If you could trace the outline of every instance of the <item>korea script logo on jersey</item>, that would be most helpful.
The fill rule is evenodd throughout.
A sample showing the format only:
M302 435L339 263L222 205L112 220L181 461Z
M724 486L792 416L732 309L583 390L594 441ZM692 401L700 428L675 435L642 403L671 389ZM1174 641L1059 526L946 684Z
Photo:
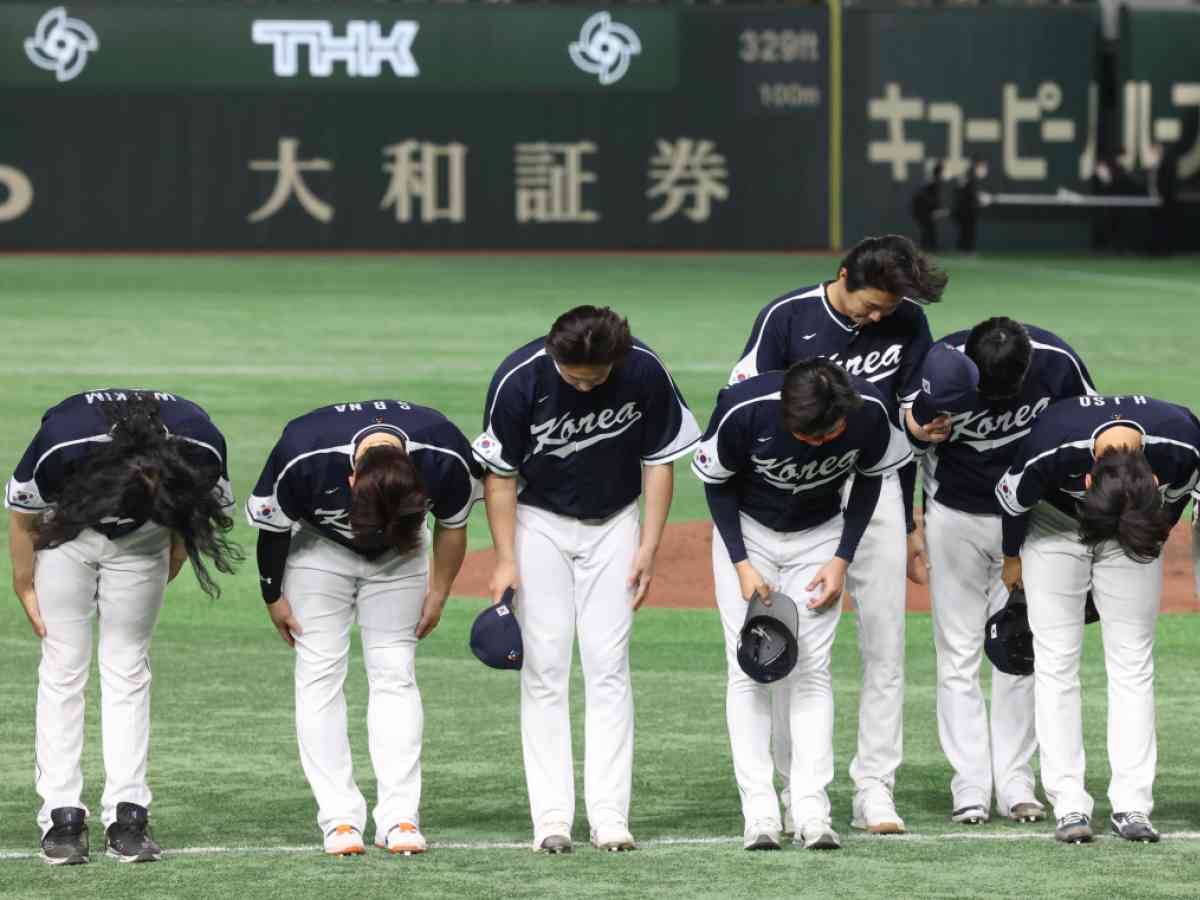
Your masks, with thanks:
M953 416L951 441L966 444L981 452L1010 444L1021 439L1030 432L1032 423L1051 403L1050 397L1045 397L1032 404L1024 404L1016 409L994 414L989 410L960 413Z
M568 413L531 426L530 433L537 441L530 455L543 453L560 458L565 458L580 450L616 437L625 432L644 416L634 402L629 401L616 410L610 408L575 418Z
M830 361L834 362L850 373L866 378L871 381L881 380L894 374L898 371L903 352L903 344L892 344L882 351L875 350L855 356L842 358L840 353L834 353L827 356Z
M854 448L839 456L830 456L800 464L796 463L793 456L780 459L751 456L755 473L760 475L773 487L796 494L837 480L849 474L852 469L860 451Z

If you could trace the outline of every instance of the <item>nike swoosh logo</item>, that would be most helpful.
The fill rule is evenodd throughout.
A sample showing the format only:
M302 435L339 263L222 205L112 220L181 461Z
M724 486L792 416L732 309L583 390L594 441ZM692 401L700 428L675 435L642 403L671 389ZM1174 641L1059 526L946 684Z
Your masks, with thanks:
M758 442L767 442L773 439L769 435L768 437L758 438L757 439Z
M336 493L341 489L339 488L333 488L335 489L326 490L324 493L327 495Z
M811 334L802 336L804 341L805 340L810 340L816 337L817 333L813 333Z
M535 405L539 405L548 399L549 395L546 395L537 400Z

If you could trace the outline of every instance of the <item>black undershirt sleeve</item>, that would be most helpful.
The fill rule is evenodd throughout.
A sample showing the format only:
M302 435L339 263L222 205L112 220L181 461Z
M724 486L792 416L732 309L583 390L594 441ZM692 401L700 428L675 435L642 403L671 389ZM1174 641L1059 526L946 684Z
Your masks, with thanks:
M283 575L290 548L291 535L290 531L278 532L260 530L257 542L257 562L263 599L268 604L274 603L281 597Z
M906 527L906 533L910 534L915 530L914 507L914 500L916 483L917 467L915 461L902 466L899 470L899 477L902 494Z
M705 493L711 516L728 551L731 562L735 564L746 559L747 554L741 528L737 491L733 484L727 483L720 485L705 484Z
M857 548L875 510L881 491L882 477L868 477L858 473L853 481L843 516L844 522L842 534L836 555L847 562L852 562Z
M1006 512L1002 515L1002 553L1008 557L1016 557L1020 555L1020 550L1025 540L1028 524L1029 512L1014 517Z

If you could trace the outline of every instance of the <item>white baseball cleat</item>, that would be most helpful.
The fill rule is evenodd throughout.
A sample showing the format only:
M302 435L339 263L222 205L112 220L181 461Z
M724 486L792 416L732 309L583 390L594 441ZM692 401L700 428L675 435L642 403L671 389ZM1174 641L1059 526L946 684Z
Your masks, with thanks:
M1017 802L1011 806L1008 813L1008 818L1015 821L1026 823L1042 822L1046 817L1045 806L1036 800Z
M339 856L360 855L364 853L364 844L360 830L351 825L343 824L336 827L324 835L324 850L326 854Z
M745 829L743 846L745 850L781 850L782 840L781 829L778 821L769 819L759 819L754 821Z
M832 850L841 848L840 838L827 821L814 819L804 823L801 827L797 841L801 843L805 849L816 850Z
M624 825L608 825L596 827L591 830L591 842L595 848L613 852L631 851L636 849L634 838Z
M571 835L571 826L564 822L550 824L536 831L533 846L534 852L543 852L554 855L558 854L571 853L573 849Z
M376 847L387 850L390 854L401 854L408 856L425 852L427 848L427 841L416 826L409 822L402 822L392 827L382 839L377 836Z
M904 833L906 829L903 821L897 812L892 798L888 792L877 792L870 794L857 794L853 803L853 815L851 823L853 828L881 835Z
M979 825L988 822L990 817L987 809L982 805L977 804L973 805L967 805L953 810L951 818L953 822L961 824L974 825Z

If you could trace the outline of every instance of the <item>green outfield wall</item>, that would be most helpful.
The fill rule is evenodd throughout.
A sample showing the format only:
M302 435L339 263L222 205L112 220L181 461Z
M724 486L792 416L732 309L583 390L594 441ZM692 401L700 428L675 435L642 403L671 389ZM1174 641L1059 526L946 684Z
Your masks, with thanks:
M936 158L955 176L973 154L989 160L989 191L1043 195L1086 190L1102 132L1095 63L1098 19L1095 7L896 9L873 5L827 7L523 6L228 2L13 4L0 5L0 248L414 249L431 248L791 249L836 246L879 231L913 232L909 202ZM1200 15L1126 15L1119 93L1141 104L1148 90L1155 108L1147 127L1195 144L1198 57L1166 39L1171 29L1197 31ZM983 247L1085 247L1091 224L1079 212L1012 208L987 212L979 230ZM1140 106L1126 119L1141 128Z

